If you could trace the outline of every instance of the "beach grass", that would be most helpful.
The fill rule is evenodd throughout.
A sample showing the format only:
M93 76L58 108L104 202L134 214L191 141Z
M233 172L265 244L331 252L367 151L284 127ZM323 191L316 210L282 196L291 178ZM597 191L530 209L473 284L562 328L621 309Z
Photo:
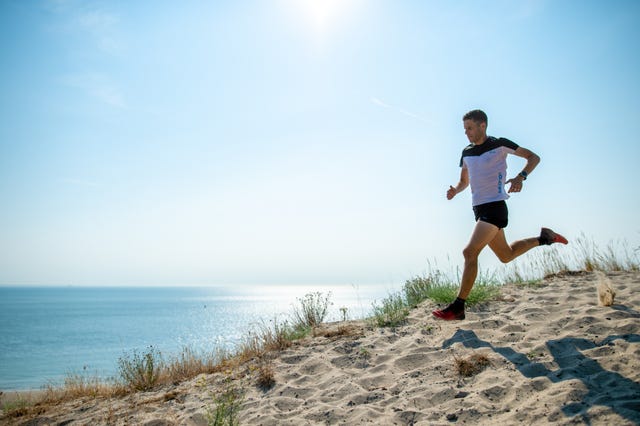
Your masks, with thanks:
M3 403L1 408L3 412L11 414L14 417L22 417L30 412L34 403L30 398L24 397L21 396L11 401Z
M458 280L447 276L439 270L434 268L424 275L415 277L406 281L401 291L391 294L379 304L375 303L373 307L373 323L379 327L395 327L404 323L411 310L428 299L439 304L449 303L456 298L459 288ZM500 282L496 279L494 274L488 274L480 273L475 285L467 300L467 305L472 306L498 298L500 294Z
M272 388L276 384L275 377L275 373L272 361L269 357L264 357L261 361L258 370L258 374L257 378L256 383L261 390L266 391Z
M239 425L239 416L242 403L244 399L244 392L241 387L235 384L233 379L230 374L225 380L223 391L219 393L210 392L210 397L212 398L214 405L206 408L206 416L208 426L235 426Z
M270 354L290 347L295 341L317 335L314 330L323 323L331 305L330 294L310 293L298 301L289 317L262 323L252 329L234 351L216 349L209 353L199 353L186 347L179 355L166 359L153 346L141 353L136 351L123 355L119 360L119 377L106 379L81 373L68 374L62 386L47 385L41 398L18 399L2 407L3 412L13 418L41 412L45 407L80 398L110 398L187 381L200 375L237 370L239 366L252 362L255 368L246 370L255 373L255 385L264 389L272 388L276 380L272 365L269 361ZM499 299L501 285L509 284L536 286L545 278L573 271L640 271L640 248L630 249L626 243L615 241L602 249L582 235L568 247L551 247L533 251L499 273L481 273L467 301L469 306ZM456 297L459 284L459 270L454 274L446 274L429 264L429 272L407 280L401 290L372 305L372 314L366 322L375 327L398 327L405 323L411 311L427 300L440 304L448 303ZM243 394L240 388L232 385L234 374L229 374L228 392L213 398L214 407L209 409L209 424L237 424L237 411ZM360 332L342 324L331 336L321 333L325 337L351 336ZM482 364L484 360L470 360L471 364ZM344 324L348 316L342 311Z
M411 311L406 301L400 293L396 293L394 294L390 294L387 298L383 299L381 305L374 304L373 309L373 323L379 327L396 327L403 324Z
M120 376L125 385L136 391L147 391L153 389L160 377L161 372L166 368L160 352L151 345L145 352L141 353L135 350L128 354L123 355L118 361L119 371Z
M225 359L230 355L225 351L219 350L215 350L209 353L198 352L191 348L185 347L180 354L170 359L162 372L164 377L159 379L164 382L179 383L188 380L201 374L208 374L218 372L221 361Z
M293 317L296 325L303 327L315 327L322 323L327 316L329 307L333 303L330 302L331 292L325 295L320 292L306 294L303 298L297 298L298 305L294 306Z

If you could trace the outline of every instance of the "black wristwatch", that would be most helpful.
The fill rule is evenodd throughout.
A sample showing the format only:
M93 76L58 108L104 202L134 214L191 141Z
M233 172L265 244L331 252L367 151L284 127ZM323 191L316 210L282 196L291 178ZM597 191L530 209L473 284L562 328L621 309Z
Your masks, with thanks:
M524 171L522 171L518 174L524 179L522 180L526 180L528 175L528 173Z

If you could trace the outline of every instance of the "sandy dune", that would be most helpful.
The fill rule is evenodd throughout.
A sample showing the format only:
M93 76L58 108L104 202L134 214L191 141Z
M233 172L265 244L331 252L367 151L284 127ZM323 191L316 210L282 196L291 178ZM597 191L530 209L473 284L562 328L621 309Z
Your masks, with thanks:
M313 338L308 338L275 355L272 361L276 384L266 391L256 386L256 366L248 365L226 373L199 377L189 382L148 393L140 393L119 399L75 401L51 408L31 418L0 418L1 424L58 425L137 424L150 426L173 425L207 425L207 411L216 408L212 397L231 387L243 389L244 397L240 414L240 424L261 425L366 424L395 425L500 424L547 424L640 425L640 272L607 273L617 295L612 307L598 306L598 276L589 272L549 278L541 286L504 286L502 299L468 312L466 321L444 322L434 320L430 314L435 305L428 302L413 310L407 324L396 329L369 328L364 321L327 325ZM481 371L469 377L459 376L455 360L463 360L474 354L486 355L490 363ZM347 335L333 335L339 327L349 327Z

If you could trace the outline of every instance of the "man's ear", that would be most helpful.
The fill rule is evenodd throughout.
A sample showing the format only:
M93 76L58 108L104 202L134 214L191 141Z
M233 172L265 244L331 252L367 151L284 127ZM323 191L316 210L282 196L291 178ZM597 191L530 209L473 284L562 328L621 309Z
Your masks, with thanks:
M487 127L487 123L485 122L481 122L480 125L481 129L486 132Z

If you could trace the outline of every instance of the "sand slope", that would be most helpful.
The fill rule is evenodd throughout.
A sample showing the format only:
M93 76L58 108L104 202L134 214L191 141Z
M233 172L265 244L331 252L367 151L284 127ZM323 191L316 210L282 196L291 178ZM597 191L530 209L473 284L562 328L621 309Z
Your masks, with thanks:
M351 335L309 338L274 356L275 385L267 391L255 386L255 366L249 365L239 370L199 378L154 392L136 394L122 399L77 401L53 408L31 419L0 419L1 424L77 424L206 425L206 410L215 408L211 398L230 386L242 387L245 393L239 424L262 425L365 424L395 425L498 424L549 424L631 425L640 423L640 272L607 273L617 294L613 307L598 306L596 274L581 273L547 279L542 285L533 287L504 286L502 300L468 312L467 319L461 322L444 322L431 319L430 311L436 306L428 302L413 310L406 325L395 329L368 328L364 322L349 323ZM461 377L455 367L455 360L465 358L472 354L485 354L491 363L472 377ZM345 323L325 326L334 331Z

